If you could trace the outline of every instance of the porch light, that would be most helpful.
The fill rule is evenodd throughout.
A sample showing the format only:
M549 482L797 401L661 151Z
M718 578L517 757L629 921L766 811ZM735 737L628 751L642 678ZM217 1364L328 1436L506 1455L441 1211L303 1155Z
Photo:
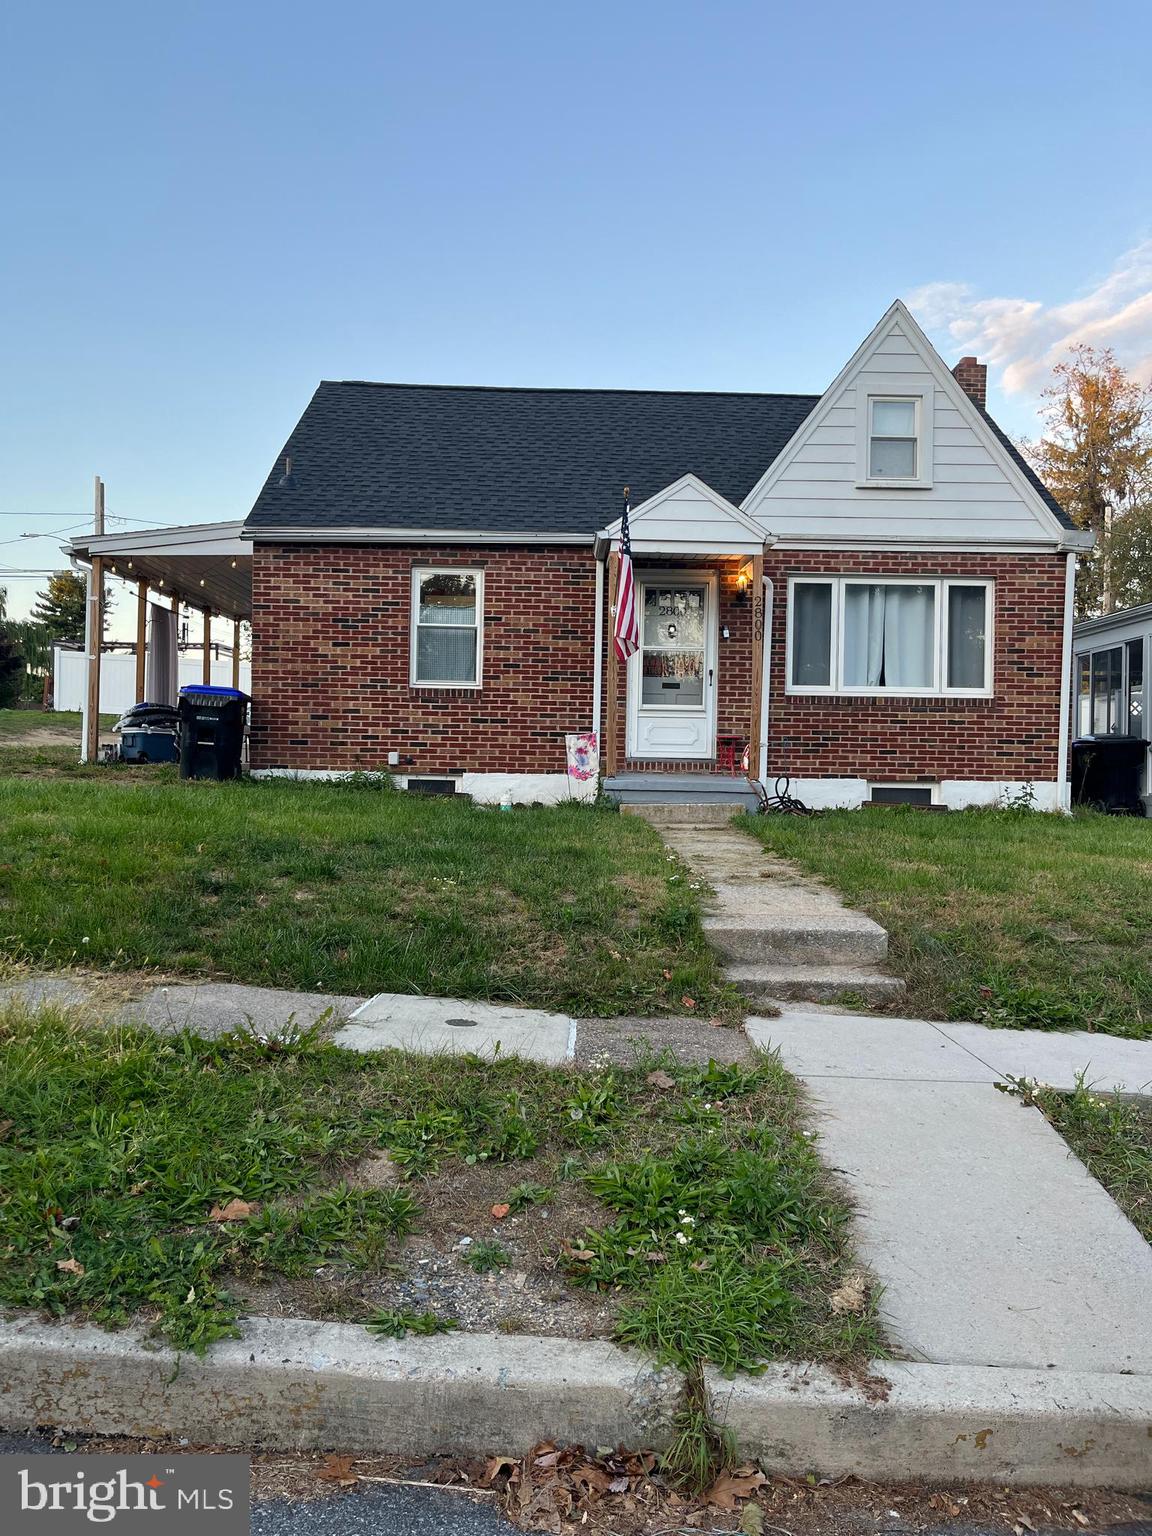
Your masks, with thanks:
M748 601L752 575L752 565L746 561L741 567L737 575L735 601L742 604Z

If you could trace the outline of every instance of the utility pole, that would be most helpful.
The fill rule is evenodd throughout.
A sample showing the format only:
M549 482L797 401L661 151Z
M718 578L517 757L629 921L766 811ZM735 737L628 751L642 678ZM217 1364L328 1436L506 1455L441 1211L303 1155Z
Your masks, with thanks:
M99 754L99 714L102 641L104 622L104 562L100 555L92 555L87 584L85 639L87 686L83 723L83 747L81 761L95 762ZM103 536L105 529L105 486L98 474L94 482L94 536Z

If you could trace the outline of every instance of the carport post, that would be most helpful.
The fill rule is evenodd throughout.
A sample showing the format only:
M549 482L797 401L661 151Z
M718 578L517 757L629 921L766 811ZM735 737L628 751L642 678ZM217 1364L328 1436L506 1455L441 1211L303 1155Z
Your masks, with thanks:
M240 685L240 656L241 622L239 618L234 618L233 625L232 679L232 687L239 692Z
M211 682L211 612L206 607L203 611L203 644L202 683L208 686Z
M89 580L87 628L88 642L87 667L87 702L83 762L94 762L98 760L99 738L99 715L102 641L104 622L104 562L100 556L92 556Z
M137 623L135 667L135 703L144 702L148 604L148 582L142 579L137 582Z

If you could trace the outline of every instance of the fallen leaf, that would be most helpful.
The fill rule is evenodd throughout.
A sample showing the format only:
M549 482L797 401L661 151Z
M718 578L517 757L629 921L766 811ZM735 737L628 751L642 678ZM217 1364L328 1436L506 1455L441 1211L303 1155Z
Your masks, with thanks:
M621 1475L612 1479L609 1483L606 1491L613 1494L619 1494L628 1492L630 1485L630 1478L626 1475Z
M353 1487L359 1480L358 1475L352 1471L353 1456L332 1453L327 1456L317 1471L317 1479L333 1482L342 1487Z
M56 1262L56 1266L57 1270L80 1277L85 1274L85 1267L74 1258L70 1258Z
M739 1529L743 1536L762 1536L765 1528L763 1513L758 1505L750 1503L745 1506L741 1519Z
M668 969L663 969L662 974L663 978L668 980L672 979L673 975L672 971Z
M1080 1509L1072 1508L1070 1512L1073 1518L1083 1527L1089 1526L1090 1522Z
M596 1257L594 1250L584 1249L575 1249L571 1251L569 1256L573 1259L584 1262L592 1260Z
M4 1140L13 1127L14 1123L11 1119L0 1120L0 1140Z
M511 1208L509 1204L505 1203L497 1203L492 1205L491 1210L491 1215L495 1220L500 1221L504 1219L509 1215Z
M208 1218L209 1222L216 1224L235 1222L244 1220L259 1210L259 1205L235 1198L223 1206L213 1205Z
M696 1000L684 994L681 999L681 1005L690 1010L695 1008L697 1005Z
M519 1469L519 1463L517 1459L509 1457L493 1457L487 1462L484 1473L479 1480L480 1486L489 1487L495 1479L506 1472L511 1476L517 1473Z
M835 1314L859 1313L864 1310L867 1302L867 1277L860 1272L854 1270L846 1276L840 1285L830 1294L829 1301L830 1310Z
M662 1070L655 1070L647 1075L646 1082L650 1085L664 1090L673 1089L676 1085L676 1080L666 1072Z
M769 1480L755 1467L740 1467L731 1472L723 1474L714 1482L707 1495L708 1502L715 1507L725 1509L737 1509L739 1500L749 1498Z

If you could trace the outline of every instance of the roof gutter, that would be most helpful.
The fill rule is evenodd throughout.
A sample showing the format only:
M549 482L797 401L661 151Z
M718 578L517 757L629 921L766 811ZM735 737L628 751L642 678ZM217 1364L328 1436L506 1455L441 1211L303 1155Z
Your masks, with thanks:
M556 545L591 547L595 541L592 535L480 529L370 528L334 528L250 527L246 525L239 534L242 539L255 543L325 544L337 543L358 544L393 544L426 543Z

